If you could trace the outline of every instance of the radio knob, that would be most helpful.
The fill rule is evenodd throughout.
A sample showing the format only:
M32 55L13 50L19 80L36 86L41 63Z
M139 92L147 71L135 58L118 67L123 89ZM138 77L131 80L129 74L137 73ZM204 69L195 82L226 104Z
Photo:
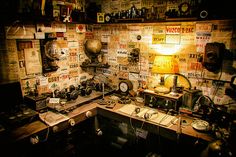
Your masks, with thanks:
M102 136L103 134L102 130L99 128L95 130L97 131L96 132L97 136Z
M92 117L92 112L91 111L87 111L85 115L86 115L87 119L88 118Z
M30 137L30 142L31 144L35 144L39 143L39 138L36 134L36 136Z
M58 132L59 131L59 127L58 126L54 126L52 129L54 133Z
M69 121L68 121L71 126L74 126L75 124L75 120L73 119L69 119Z

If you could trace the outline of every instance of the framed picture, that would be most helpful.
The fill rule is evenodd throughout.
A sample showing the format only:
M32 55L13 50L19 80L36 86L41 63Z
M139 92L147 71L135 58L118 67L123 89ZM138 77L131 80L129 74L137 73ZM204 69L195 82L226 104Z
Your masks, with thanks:
M105 17L105 13L97 13L97 23L104 23L105 22L104 15Z

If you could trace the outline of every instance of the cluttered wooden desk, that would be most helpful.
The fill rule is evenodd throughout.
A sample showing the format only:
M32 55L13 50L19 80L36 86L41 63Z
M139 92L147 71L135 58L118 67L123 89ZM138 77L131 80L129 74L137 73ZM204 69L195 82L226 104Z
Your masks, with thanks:
M185 137L192 138L192 140L201 139L209 142L213 140L214 139L211 134L210 134L206 132L200 132L194 129L191 125L194 120L194 119L184 115L172 116L152 108L142 106L138 106L133 104L123 104L117 103L113 109L110 109L104 106L98 105L97 110L98 114L106 117L120 121L125 122L138 128L138 127L142 127L142 129L146 129L149 131L159 134L168 138L175 140L177 136L177 134L181 134ZM139 109L140 108L139 114L135 114L135 110ZM181 117L181 125L178 125L180 120L179 117ZM148 112L148 114L152 117L146 117Z
M49 128L51 132L56 133L74 126L87 119L96 116L102 116L121 121L125 122L130 124L131 119L135 128L143 124L143 128L141 129L146 129L151 132L158 133L169 138L176 138L178 134L184 137L189 137L193 139L202 139L206 141L212 141L213 137L209 133L196 131L191 125L193 119L184 115L172 116L152 108L145 106L141 103L137 104L133 102L129 104L122 104L118 102L115 102L112 107L103 104L99 104L97 100L83 105L78 107L72 111L66 114L57 113L57 112L48 111L40 114L40 119L15 129L8 133L9 139L7 137L6 139L12 142L18 141L32 137L43 132L46 133ZM112 96L106 96L106 99L103 101L111 101L110 98ZM181 116L181 126L178 121L180 116ZM134 111L139 108L139 113L134 113L138 111ZM146 117L148 112L150 117ZM55 116L57 115L56 119L52 120ZM161 130L156 129L158 126Z

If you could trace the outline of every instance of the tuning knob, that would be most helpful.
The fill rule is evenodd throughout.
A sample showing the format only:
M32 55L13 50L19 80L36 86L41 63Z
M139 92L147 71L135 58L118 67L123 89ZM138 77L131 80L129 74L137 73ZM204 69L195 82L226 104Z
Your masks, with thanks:
M58 126L54 126L52 129L54 133L58 132L59 130Z
M35 144L39 143L39 138L36 134L36 136L30 137L30 142L31 144Z
M75 120L73 119L69 119L69 121L68 121L71 126L74 126L75 124Z
M99 128L95 130L97 131L96 132L97 136L102 136L103 134L102 130Z
M87 119L88 118L92 117L92 112L91 111L87 111L85 115L86 115Z

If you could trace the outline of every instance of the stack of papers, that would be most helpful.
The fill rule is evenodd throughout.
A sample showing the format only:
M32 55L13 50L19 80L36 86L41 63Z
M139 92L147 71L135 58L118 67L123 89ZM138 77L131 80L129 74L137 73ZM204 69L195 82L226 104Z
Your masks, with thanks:
M69 120L69 117L66 116L60 113L53 112L51 111L46 111L48 112L41 113L39 114L39 118L48 125L51 126L53 126L59 123L64 121Z

